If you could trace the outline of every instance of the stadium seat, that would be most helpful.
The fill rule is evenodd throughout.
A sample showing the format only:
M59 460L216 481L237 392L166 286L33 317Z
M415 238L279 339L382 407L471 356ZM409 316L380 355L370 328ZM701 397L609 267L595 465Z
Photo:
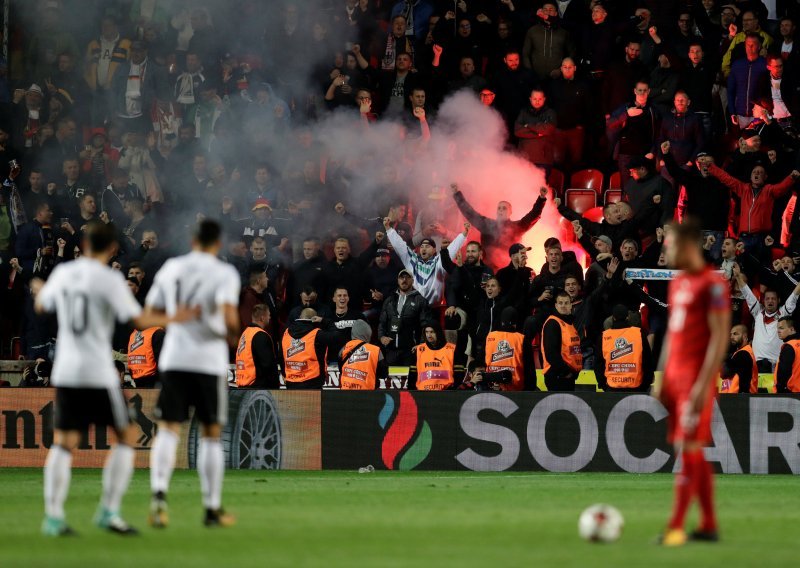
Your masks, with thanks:
M570 188L594 189L600 196L603 188L603 174L600 170L594 169L585 169L573 173L570 178Z
M583 213L584 218L590 221L598 223L602 221L604 217L603 212L603 208L598 206L588 210Z
M610 176L608 185L608 189L622 189L621 185L621 176L619 171L615 171Z
M621 189L607 189L604 194L604 204L615 203L622 201L623 194Z
M592 189L572 188L565 191L565 202L568 208L580 214L597 206L597 193Z
M547 182L551 189L552 188L556 196L562 196L564 190L565 178L564 173L557 169L553 168L548 175Z

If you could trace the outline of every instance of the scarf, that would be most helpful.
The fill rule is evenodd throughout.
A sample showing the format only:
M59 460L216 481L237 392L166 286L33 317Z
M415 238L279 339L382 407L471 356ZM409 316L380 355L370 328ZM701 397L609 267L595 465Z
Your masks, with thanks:
M16 185L12 180L9 179L4 182L4 186L9 189L9 209L15 233L19 232L19 228L27 222L27 218L22 199L20 194Z
M414 49L413 42L409 40L408 36L401 39L401 46L405 49L397 49L396 42L396 38L389 32L387 39L386 47L382 61L382 70L393 71L395 68L396 56L398 52L403 52L404 51L410 54L413 65L414 57Z
M413 4L411 0L407 0L403 9L402 15L406 20L406 29L405 34L408 38L408 36L414 36L414 20L413 22L414 15Z
M196 102L194 90L194 74L184 72L178 78L175 88L175 96L177 103L190 105ZM201 83L205 82L205 79L201 71L196 74L199 78Z

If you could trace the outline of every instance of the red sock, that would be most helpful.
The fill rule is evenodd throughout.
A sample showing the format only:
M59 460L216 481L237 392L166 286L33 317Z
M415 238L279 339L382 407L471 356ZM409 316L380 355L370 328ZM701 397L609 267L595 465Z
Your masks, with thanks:
M684 451L682 454L682 468L681 472L677 474L675 480L673 512L668 525L669 529L683 529L686 513L696 490L697 466L697 457L696 452L688 452Z
M701 452L701 461L696 465L697 480L696 478L698 497L702 515L699 530L706 532L712 532L717 530L717 523L715 514L713 494L713 469L710 463L705 460Z

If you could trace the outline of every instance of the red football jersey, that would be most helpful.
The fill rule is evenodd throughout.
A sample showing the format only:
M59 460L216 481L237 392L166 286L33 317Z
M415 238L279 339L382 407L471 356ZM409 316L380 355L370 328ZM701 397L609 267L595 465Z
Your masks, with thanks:
M709 312L730 310L730 294L728 282L710 267L706 267L703 271L695 274L685 273L681 274L670 283L668 296L669 310L669 323L668 328L669 350L665 371L665 388L675 391L688 391L696 380L705 358L709 344L710 330L708 323Z

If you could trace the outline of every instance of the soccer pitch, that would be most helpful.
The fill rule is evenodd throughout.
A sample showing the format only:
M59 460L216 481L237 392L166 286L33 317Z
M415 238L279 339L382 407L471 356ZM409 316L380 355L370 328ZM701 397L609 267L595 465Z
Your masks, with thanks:
M800 476L716 476L716 487L722 542L715 544L690 543L680 549L662 549L653 542L665 523L672 503L672 475L418 472L342 472L226 471L224 503L238 518L237 526L226 529L207 529L202 526L198 478L194 471L176 471L169 494L171 525L160 532L145 525L148 502L148 471L138 469L124 502L124 517L143 532L139 537L121 537L98 530L90 522L100 494L100 470L75 470L67 507L68 520L80 536L50 540L38 533L42 515L42 472L36 469L3 469L2 477L0 556L3 567L63 566L158 567L184 568L243 566L382 566L582 566L788 566L797 563L800 519ZM621 541L606 545L585 543L577 535L577 519L583 508L599 501L617 506L625 516L625 529ZM696 518L690 514L689 529Z

